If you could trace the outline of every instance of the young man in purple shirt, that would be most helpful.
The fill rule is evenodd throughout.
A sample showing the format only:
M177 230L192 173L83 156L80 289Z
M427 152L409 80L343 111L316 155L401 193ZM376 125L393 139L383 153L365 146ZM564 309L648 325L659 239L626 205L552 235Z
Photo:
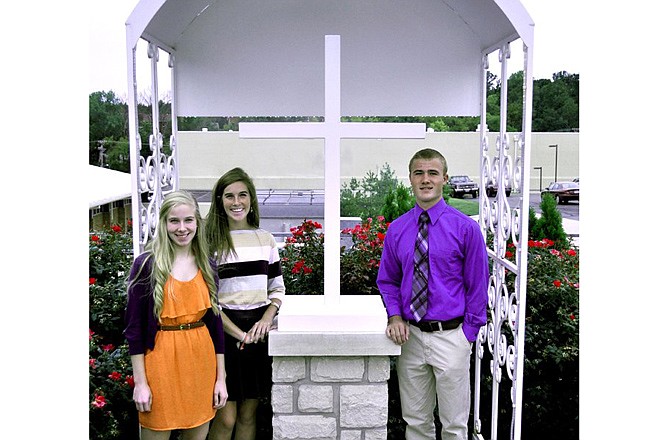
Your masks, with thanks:
M438 399L442 440L467 440L467 425L470 409L470 358L472 346L480 329L487 321L487 292L489 280L488 260L485 242L477 222L446 204L441 194L448 178L446 158L436 150L424 149L417 152L409 162L410 181L416 201L415 207L391 223L387 232L377 282L388 315L387 336L402 348L396 363L403 417L407 423L405 439L436 439L433 413ZM427 306L411 306L412 298L419 295L413 289L415 244L419 230L419 218L424 211L428 214L427 229Z

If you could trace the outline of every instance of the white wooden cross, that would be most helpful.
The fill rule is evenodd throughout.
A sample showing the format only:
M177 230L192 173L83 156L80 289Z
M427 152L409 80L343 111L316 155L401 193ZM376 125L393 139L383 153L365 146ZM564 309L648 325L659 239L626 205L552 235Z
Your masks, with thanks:
M325 168L324 237L324 300L327 305L339 302L340 291L340 141L344 138L394 138L425 139L425 123L363 123L341 122L340 89L340 35L325 35L325 109L324 122L299 122L239 123L239 138L323 138L325 142L324 148Z

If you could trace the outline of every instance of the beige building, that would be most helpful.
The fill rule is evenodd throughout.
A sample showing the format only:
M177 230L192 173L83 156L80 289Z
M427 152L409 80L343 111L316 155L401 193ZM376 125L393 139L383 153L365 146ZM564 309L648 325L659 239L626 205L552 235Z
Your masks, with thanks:
M324 156L322 139L240 139L237 132L178 132L178 155L180 188L192 190L210 190L221 175L233 167L241 167L252 176L258 189L324 189ZM341 183L346 185L353 177L361 179L370 171L379 171L387 162L398 178L408 185L408 161L416 150L429 147L440 151L446 156L450 175L466 174L479 183L479 134L475 132L427 132L425 140L381 139L342 139L341 144ZM555 173L558 181L579 178L579 133L566 132L532 133L530 183L530 191L537 191L553 182ZM494 156L497 132L489 135L489 156ZM512 132L510 136L510 156L515 156Z

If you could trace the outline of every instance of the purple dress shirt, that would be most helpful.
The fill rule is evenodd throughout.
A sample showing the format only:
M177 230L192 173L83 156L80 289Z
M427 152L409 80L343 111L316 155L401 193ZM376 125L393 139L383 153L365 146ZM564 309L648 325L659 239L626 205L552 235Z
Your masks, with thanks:
M489 281L489 267L485 242L477 222L440 200L427 211L430 218L428 225L429 248L428 306L424 321L442 321L463 317L463 332L469 341L475 341L480 328L487 323L487 293ZM414 319L410 309L412 289L414 247L419 225L419 216L423 210L417 204L415 207L392 222L386 234L377 283L389 317L399 315L405 320Z

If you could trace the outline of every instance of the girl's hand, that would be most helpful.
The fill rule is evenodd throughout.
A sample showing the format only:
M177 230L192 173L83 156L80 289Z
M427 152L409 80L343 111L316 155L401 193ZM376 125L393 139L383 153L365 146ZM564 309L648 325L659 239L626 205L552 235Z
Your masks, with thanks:
M223 407L226 403L228 398L228 394L225 382L225 380L218 381L218 379L215 383L213 399L213 407L218 410Z
M133 399L135 403L136 409L140 412L150 412L152 404L152 394L150 389L147 384L137 384L136 382L133 392Z
M263 341L270 330L272 325L272 319L267 319L264 315L261 320L257 321L248 332L248 339L251 343L255 343L259 341Z

